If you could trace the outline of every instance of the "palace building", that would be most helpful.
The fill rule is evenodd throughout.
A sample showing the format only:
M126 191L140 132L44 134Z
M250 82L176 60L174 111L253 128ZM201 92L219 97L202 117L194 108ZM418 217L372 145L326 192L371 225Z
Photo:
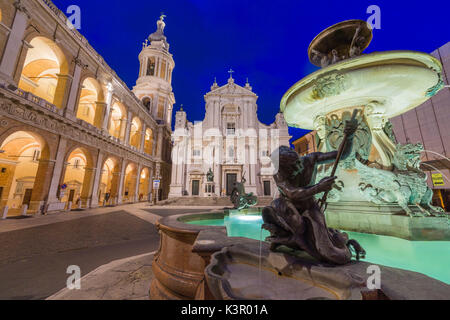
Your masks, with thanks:
M8 216L66 210L71 202L74 207L85 208L153 200L152 196L161 200L168 197L171 168L171 126L172 110L175 100L171 85L172 73L175 66L164 31L165 25L163 15L157 23L157 29L143 45L139 58L141 65L136 85L131 91L77 30L68 26L67 17L50 0L19 1L6 0L0 2L0 196L2 208L8 207ZM152 190L152 180L161 180L160 190Z
M186 112L182 109L176 113L175 128L173 135L172 176L169 198L176 198L185 196L212 197L222 197L229 196L235 182L241 182L244 178L246 193L252 192L258 196L272 197L276 194L277 190L273 177L274 172L270 156L280 145L289 145L290 138L286 121L281 113L277 114L275 123L268 125L262 124L257 117L257 96L248 82L244 86L240 86L235 83L230 69L230 77L227 84L219 86L215 81L210 90L205 96L206 112L204 120L194 124L188 121Z

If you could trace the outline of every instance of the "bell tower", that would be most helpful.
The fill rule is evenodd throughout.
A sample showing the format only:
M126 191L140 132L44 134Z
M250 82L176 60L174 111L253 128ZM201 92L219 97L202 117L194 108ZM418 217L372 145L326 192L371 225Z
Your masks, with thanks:
M166 124L170 129L171 125L173 105L175 104L175 98L171 87L172 75L175 64L172 55L169 51L169 44L164 34L164 30L166 25L164 21L165 15L161 15L157 23L157 30L148 37L143 44L141 53L139 55L140 67L139 76L133 90L135 94L143 103L153 118L161 124Z

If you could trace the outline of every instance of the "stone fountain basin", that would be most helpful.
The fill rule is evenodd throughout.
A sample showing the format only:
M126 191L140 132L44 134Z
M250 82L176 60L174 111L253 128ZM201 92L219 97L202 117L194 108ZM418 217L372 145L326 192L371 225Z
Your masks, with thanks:
M255 245L252 252L248 247L239 246L226 247L212 256L210 265L205 269L205 273L208 285L216 299L233 300L351 300L362 300L361 288L364 284L364 279L342 269L327 268L302 262L300 265L292 256L272 252L260 258L259 253L254 251ZM264 252L268 252L266 247Z
M313 122L318 115L325 115L340 109L351 107L365 106L374 101L381 103L384 107L384 113L387 118L396 116L416 107L429 99L430 91L440 83L442 67L439 61L428 54L412 51L392 51L386 52L369 54L346 60L320 70L304 78L294 85L284 96L281 103L281 109L289 125L310 130L314 129Z

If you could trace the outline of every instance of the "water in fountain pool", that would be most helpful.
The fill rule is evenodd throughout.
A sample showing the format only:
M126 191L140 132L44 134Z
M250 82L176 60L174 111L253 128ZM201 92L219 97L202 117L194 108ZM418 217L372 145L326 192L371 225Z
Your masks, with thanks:
M419 272L444 282L450 285L450 273L448 267L450 264L450 241L410 241L393 237L352 232L347 232L351 238L356 239L363 247L368 252L365 261L372 263ZM231 215L221 219L198 220L187 223L191 224L211 226L225 226L229 237L244 237L254 239L260 241L270 235L268 231L262 229L263 221L261 215Z

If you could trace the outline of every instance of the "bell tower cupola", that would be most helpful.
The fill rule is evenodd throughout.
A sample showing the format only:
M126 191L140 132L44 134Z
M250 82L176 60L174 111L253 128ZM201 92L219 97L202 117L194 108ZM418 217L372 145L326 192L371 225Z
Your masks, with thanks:
M157 29L142 43L142 50L139 55L140 67L139 76L133 91L138 98L144 105L150 114L160 123L164 123L171 127L173 105L175 104L175 98L173 93L171 84L172 80L172 73L175 66L172 54L169 51L169 44L166 36L164 32L166 25L164 20L166 16L162 14L157 22Z

